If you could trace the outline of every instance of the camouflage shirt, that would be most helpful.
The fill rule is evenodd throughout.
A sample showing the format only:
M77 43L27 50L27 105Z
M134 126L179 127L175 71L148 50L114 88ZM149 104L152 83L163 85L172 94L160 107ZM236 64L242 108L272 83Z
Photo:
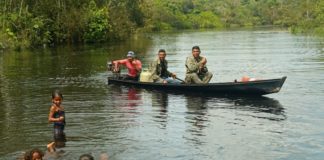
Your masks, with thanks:
M187 69L186 73L195 73L199 74L200 70L199 72L199 66L203 63L200 61L202 61L204 57L200 56L197 59L192 56L188 57L187 57L186 61L186 65L185 63ZM204 67L204 68L207 72L207 67L205 66Z
M168 71L168 64L167 60L164 60L163 62L158 58L152 62L150 68L150 72L152 73L152 77L154 81L156 81L160 79L162 77L169 77L171 76L171 72Z

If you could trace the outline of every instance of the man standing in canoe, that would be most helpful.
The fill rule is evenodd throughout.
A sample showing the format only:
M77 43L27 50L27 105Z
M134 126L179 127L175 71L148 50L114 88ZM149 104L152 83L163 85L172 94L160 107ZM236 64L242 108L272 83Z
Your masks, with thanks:
M142 68L142 64L141 61L136 59L135 57L135 53L133 51L129 51L127 54L127 59L117 60L112 62L114 66L114 72L119 72L120 68L119 69L120 65L124 65L128 69L128 73L125 79L128 80L135 80L137 81Z
M185 81L190 84L191 83L201 84L205 83L209 83L213 75L212 73L208 72L208 70L206 66L207 61L205 57L200 56L201 51L200 50L199 46L193 46L192 49L192 56L187 57L186 62L186 68L187 68Z
M152 78L154 82L161 83L182 83L174 78L176 78L176 74L169 71L168 70L168 63L166 59L165 60L166 55L166 51L164 49L160 49L158 52L158 58L151 63L150 70L152 74ZM173 78L170 78L171 77Z

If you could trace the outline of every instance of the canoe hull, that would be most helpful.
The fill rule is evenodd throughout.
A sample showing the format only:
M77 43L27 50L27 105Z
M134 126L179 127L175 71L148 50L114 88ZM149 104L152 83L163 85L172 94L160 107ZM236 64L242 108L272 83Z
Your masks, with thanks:
M108 84L114 84L121 85L132 86L149 89L168 91L191 92L199 93L218 94L225 94L232 95L230 94L251 95L264 95L279 92L287 77L284 77L276 79L260 80L256 81L244 82L230 82L220 83L198 84L165 84L159 83L143 82L139 82L128 80L123 80L115 77L108 77Z

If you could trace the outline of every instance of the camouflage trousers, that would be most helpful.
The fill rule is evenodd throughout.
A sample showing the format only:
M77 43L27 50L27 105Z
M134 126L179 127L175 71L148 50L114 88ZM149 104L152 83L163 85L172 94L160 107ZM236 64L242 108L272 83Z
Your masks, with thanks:
M209 82L211 79L213 75L212 73L208 72L207 72L203 74L199 74L199 75L196 73L187 73L185 78L185 82L191 84L189 83L201 84L205 83L209 83Z

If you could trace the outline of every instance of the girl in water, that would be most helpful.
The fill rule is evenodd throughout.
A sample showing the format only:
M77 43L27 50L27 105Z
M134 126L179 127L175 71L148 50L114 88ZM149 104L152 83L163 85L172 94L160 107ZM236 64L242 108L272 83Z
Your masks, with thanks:
M65 143L64 142L66 141L64 132L65 122L65 115L64 108L61 104L63 100L63 96L60 91L56 90L52 93L52 106L51 106L48 118L49 122L53 122L54 124L54 136L55 146L58 147L64 147ZM60 143L58 142L63 142L64 145L59 145Z

